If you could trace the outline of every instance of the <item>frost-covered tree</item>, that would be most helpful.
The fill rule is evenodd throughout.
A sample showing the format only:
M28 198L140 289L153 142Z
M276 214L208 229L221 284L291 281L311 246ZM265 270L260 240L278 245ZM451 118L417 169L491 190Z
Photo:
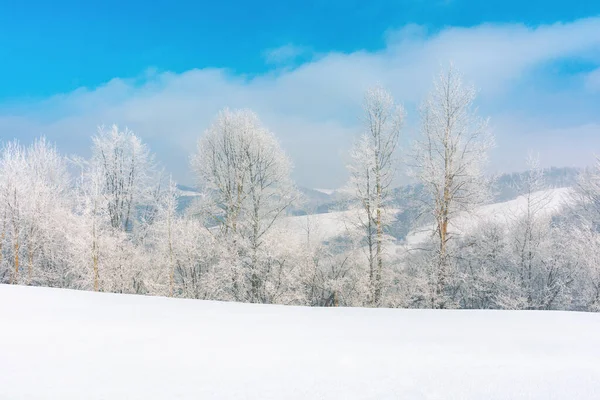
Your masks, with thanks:
M142 206L147 206L153 199L157 183L157 177L153 158L147 146L131 131L127 129L121 131L114 125L109 129L99 128L97 135L93 137L92 157L89 167L96 173L100 174L102 181L102 192L106 203L111 225L114 229L125 231L131 231L135 225L137 214Z
M234 264L234 283L237 298L257 302L265 301L264 291L265 287L266 264L262 262L265 236L297 197L296 190L290 179L291 163L281 148L274 135L264 127L256 115L248 110L233 111L226 109L219 113L216 119L199 141L197 153L192 157L192 165L200 185L206 192L211 201L211 213L215 222L219 225L223 235L231 241L231 249L236 254L238 259Z
M20 279L21 261L22 232L23 228L22 223L23 206L22 204L26 195L26 189L24 176L25 164L25 159L24 148L20 146L17 142L9 142L2 150L2 157L0 160L0 173L2 196L3 234L2 233L4 254L2 260L4 265L3 272L3 279L11 283L18 283Z
M168 294L169 297L173 297L175 289L176 254L175 256L176 229L179 219L177 210L178 202L178 195L176 186L171 177L167 190L164 194L159 204L157 214L153 227L156 236L154 246L158 256L153 264L154 268L150 268L153 275L152 280L154 288L152 292L164 294Z
M301 217L294 217L294 229L297 233L292 238L284 223L281 233L277 229L269 235L270 242L275 250L274 259L285 261L288 266L277 280L280 294L277 298L284 299L286 304L298 304L329 307L344 306L363 306L369 304L369 288L367 267L363 261L363 252L361 238L349 237L345 234L324 241L323 233L327 231L329 225L321 222L318 215L308 214Z
M600 227L600 157L596 157L594 165L591 167L586 169L578 178L573 192L572 199L579 209L578 214L589 223L595 226L595 230Z
M448 70L441 73L435 81L433 90L421 108L421 121L420 138L414 143L414 153L412 157L412 174L424 187L423 212L434 219L433 232L437 245L434 260L436 272L432 283L434 287L431 307L442 308L449 306L447 289L450 277L451 259L449 249L449 243L453 236L450 230L452 222L458 213L470 211L487 200L487 184L483 169L486 163L488 150L493 146L493 138L489 132L487 121L478 117L473 104L476 92L474 88L464 84L460 73L452 65Z
M592 167L585 170L579 177L570 198L570 215L572 223L568 237L572 247L572 251L576 254L581 266L576 284L576 291L580 297L579 302L581 306L593 311L600 311L600 157L596 157L595 163Z
M572 291L575 305L579 309L583 309L596 312L600 311L600 235L594 226L587 219L578 218L572 226L568 227L568 231L561 234L563 241L561 246L563 250L574 257L578 263L575 273Z
M89 168L89 164L82 160L77 160L80 172L75 193L76 198L75 211L78 221L78 228L71 233L71 246L74 250L74 257L76 268L77 285L82 288L89 289L96 291L102 290L100 277L105 275L106 255L109 247L107 241L111 228L108 204L105 200L104 189L104 178L101 169Z
M43 138L34 142L26 151L28 174L29 200L27 204L28 228L27 259L28 279L30 283L33 279L50 286L62 286L67 285L70 279L66 257L65 238L65 233L73 222L70 214L71 208L71 183L65 159L57 150Z
M8 143L2 150L0 157L0 209L2 230L0 250L11 249L0 258L4 276L7 274L7 261L10 260L10 282L56 286L66 285L68 278L68 258L66 254L65 235L70 221L69 188L70 184L65 159L43 138L26 147L16 142Z
M523 194L525 204L514 212L518 216L511 226L511 243L520 280L526 308L534 308L534 291L538 265L542 256L541 250L550 233L550 216L546 211L551 199L548 192L544 192L544 176L539 164L539 159L530 155L527 160L528 171L520 186L520 190Z
M143 235L155 212L160 182L152 156L147 146L130 130L121 131L114 125L109 129L100 128L97 135L93 137L92 156L89 161L78 160L77 164L81 170L77 190L77 202L76 213L80 221L81 231L72 238L73 246L80 249L76 255L78 262L78 281L82 287L96 290L129 293L142 293L147 291L144 281L144 270L147 263L143 249Z
M104 176L101 171L84 166L76 190L76 204L74 208L76 225L69 233L70 246L72 252L74 283L77 288L88 290L122 293L136 293L134 278L139 278L144 263L142 257L144 253L131 241L131 237L128 233L113 227L104 189Z
M491 221L483 221L470 234L463 236L458 244L456 260L460 285L458 304L461 308L484 309L514 309L521 308L522 303L521 294L521 281L519 275L514 273L517 269L513 268L507 232L507 227L502 224Z
M390 219L389 207L390 193L390 187L394 177L395 155L398 144L398 140L404 117L404 111L402 107L395 103L391 94L381 87L377 86L368 90L365 95L363 110L364 131L350 153L351 162L348 166L350 173L350 180L348 188L355 207L358 211L353 222L359 226L364 235L364 241L368 264L370 292L370 304L377 307L381 304L383 289L384 248L386 241L385 229Z
M231 300L231 280L228 276L229 272L224 263L220 264L218 258L220 248L213 235L202 223L198 218L192 218L178 211L179 197L176 185L170 180L169 186L162 194L159 201L155 217L149 229L147 239L145 243L147 253L153 259L147 265L144 271L144 281L150 294L174 297L183 297L203 299Z
M519 296L513 300L518 304L515 308L538 309L558 308L561 302L570 302L570 287L573 283L575 270L577 263L570 252L565 247L564 235L568 232L568 228L554 221L550 208L553 199L550 192L546 189L544 172L540 165L538 158L530 155L526 161L529 169L520 183L519 192L523 193L521 200L511 212L513 216L510 220L508 238L511 250L512 268L514 275L518 277L519 287Z
M305 248L305 255L303 268L305 272L304 277L304 282L307 292L307 304L314 306L334 307L341 306L363 306L369 303L370 289L367 272L364 263L360 262L362 254L359 254L360 250L348 251L338 251L335 244L323 244L310 248Z

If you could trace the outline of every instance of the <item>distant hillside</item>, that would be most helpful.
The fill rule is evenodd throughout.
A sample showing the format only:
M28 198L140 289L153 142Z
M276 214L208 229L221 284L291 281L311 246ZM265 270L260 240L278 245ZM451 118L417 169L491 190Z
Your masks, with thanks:
M389 234L400 240L404 239L417 222L416 219L418 217L419 201L424 195L422 185L419 184L415 185L407 185L394 189L393 196L392 208L400 210L396 215L396 220L389 226ZM492 187L492 204L505 202L513 200L524 194L521 188L523 182L530 172L525 170L525 172L505 174L501 175L496 178ZM544 189L554 189L572 187L576 182L577 176L581 173L580 169L568 167L556 168L558 167L552 167L544 170L544 178L545 182Z
M319 190L302 187L297 187L301 194L301 199L300 204L296 206L292 212L293 215L320 214L329 212L332 205L335 202L332 194Z
M523 193L519 189L523 181L530 174L529 170L524 172L505 174L498 176L493 187L493 196L494 202L500 202L514 199ZM560 168L552 167L544 170L545 189L549 189L569 187L573 186L576 182L576 178L580 174L582 170L577 168L565 167Z
M179 196L178 207L178 211L182 213L192 204L193 200L200 196L200 192L195 188L183 185L177 185L178 194Z
M394 222L389 226L388 233L397 239L402 240L416 224L420 202L424 195L422 184L398 186L392 190L392 200L390 206L397 211ZM299 187L298 189L301 194L300 202L289 211L292 216L300 216L308 214L322 214L343 211L347 209L343 194L338 191ZM520 186L529 172L504 174L497 177L492 188L492 203L499 203L512 200L523 194ZM581 170L576 168L564 167L560 168L552 167L545 170L545 189L563 188L573 186ZM178 184L180 198L179 203L179 210L184 211L200 194L195 188Z

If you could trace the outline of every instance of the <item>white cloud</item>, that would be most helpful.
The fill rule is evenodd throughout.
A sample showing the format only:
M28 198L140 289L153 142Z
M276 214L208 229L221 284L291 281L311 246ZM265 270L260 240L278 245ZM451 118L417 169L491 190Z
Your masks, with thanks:
M268 64L281 65L289 63L295 61L299 57L308 53L309 51L308 47L295 45L290 43L273 49L268 49L263 53L265 60Z
M25 140L42 133L68 151L83 153L97 125L117 123L127 125L147 140L167 167L181 180L188 182L187 159L195 144L218 110L224 106L253 108L278 136L296 165L295 176L300 184L318 187L337 187L345 180L345 153L359 130L358 116L363 90L377 81L387 86L412 114L406 130L407 136L414 132L415 106L429 90L431 79L441 66L451 60L462 70L468 80L481 88L480 110L492 118L499 145L494 155L495 164L500 168L517 154L526 155L526 148L550 143L558 149L570 148L590 152L600 150L598 139L582 134L576 145L569 136L581 126L597 126L600 122L597 111L600 98L583 87L558 85L565 78L543 70L543 65L574 57L600 65L596 50L600 49L600 17L531 28L520 25L486 25L470 28L449 28L430 35L420 26L410 26L394 33L387 33L387 48L375 52L329 53L291 69L277 70L251 78L234 75L219 69L192 70L179 74L170 73L146 74L140 79L114 79L100 87L58 95L38 103L0 108L0 138L16 136ZM548 164L571 164L582 159L572 152L555 150L545 159ZM564 132L550 142L545 142L545 133L556 128L558 124ZM296 54L292 47L278 52L281 61Z

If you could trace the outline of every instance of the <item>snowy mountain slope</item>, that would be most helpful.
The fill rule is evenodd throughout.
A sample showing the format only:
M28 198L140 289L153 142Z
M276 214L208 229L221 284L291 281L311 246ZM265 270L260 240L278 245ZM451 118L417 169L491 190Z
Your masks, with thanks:
M196 189L192 187L183 185L177 185L177 192L178 196L189 197L194 197L201 196L201 193Z
M66 400L127 399L131 400L176 399L370 399L600 399L600 318L597 314L558 312L472 311L376 309L307 308L227 303L71 291L67 290L0 285L1 340L4 345L0 359L0 399L57 399Z
M325 241L346 233L349 226L349 218L354 215L354 211L337 211L328 213L305 215L307 216L294 216L286 217L279 221L278 226L289 238L294 238L300 241L305 240L308 230L310 230L310 234L313 239L319 241Z
M298 242L306 240L307 229L311 228L311 236L313 240L326 241L347 233L349 228L352 228L352 221L356 220L356 211L337 211L327 213L315 214L304 216L292 216L283 218L278 224L278 234L290 239L294 239ZM473 213L459 215L450 228L451 232L458 233L468 233L479 224L486 221L491 221L502 224L507 224L524 215L526 211L526 199L523 195L512 200L486 205L478 208ZM570 188L556 188L533 193L533 197L537 199L544 199L544 212L548 215L556 215L564 205L568 203L571 190ZM406 245L415 246L424 241L430 234L432 227L425 227L412 230L406 237ZM392 216L397 214L400 210L392 209L388 211Z
M348 231L354 229L355 224L359 215L366 220L366 213L362 210L348 210L346 211L339 211L301 216L296 216L286 217L281 220L278 225L282 232L289 238L295 238L298 240L306 240L307 230L310 229L310 233L312 240L325 241L348 233ZM395 209L390 209L386 211L391 215L394 215L399 211Z
M347 211L335 211L305 215L284 217L279 221L273 234L284 236L290 241L297 244L306 242L307 229L310 229L311 240L318 241L327 241L348 233L356 219L357 211L351 210ZM450 227L450 231L458 234L463 233L468 233L480 223L487 221L491 221L502 224L507 224L525 214L526 200L524 196L519 196L514 199L482 206L470 214L459 215ZM550 189L534 193L535 198L545 198L545 212L549 215L555 215L568 201L572 189L567 187ZM406 250L406 246L413 247L426 240L431 233L431 227L424 226L410 231L406 236L404 245L389 246L389 251L393 254ZM191 199L200 193L180 189L181 198ZM398 209L389 209L390 216L396 216L401 210ZM397 223L406 224L406 221L400 221Z
M449 231L458 234L470 233L479 224L487 221L502 224L508 224L512 221L515 221L526 214L527 200L525 196L518 196L517 198L508 201L490 204L480 207L470 214L463 214L459 215L450 227ZM532 193L532 199L539 201L544 205L542 214L549 216L557 214L565 204L569 204L572 188L555 188ZM426 228L416 229L409 233L406 238L407 245L414 246L424 241L431 233L431 227Z
M314 188L315 191L323 193L327 195L331 195L335 193L337 191L334 189L324 189Z

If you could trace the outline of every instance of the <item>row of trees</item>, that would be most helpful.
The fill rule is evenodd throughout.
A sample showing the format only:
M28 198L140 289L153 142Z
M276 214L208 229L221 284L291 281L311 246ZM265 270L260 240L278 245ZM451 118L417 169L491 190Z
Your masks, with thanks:
M419 293L428 293L431 297L419 297L413 293L411 300L413 305L436 307L436 302L443 301L446 307L497 309L565 309L598 311L600 304L598 294L598 277L599 267L597 255L600 236L598 230L598 214L586 214L585 210L591 203L589 195L589 182L600 176L600 164L580 176L576 187L565 190L562 198L556 196L547 186L537 158L527 160L530 167L519 187L522 197L512 207L500 214L483 220L467 233L453 238L448 244L449 263L444 288L445 292L442 299L431 284L434 264L428 251L416 252L408 257L408 274L415 283Z
M508 223L485 222L463 235L454 230L455 219L489 201L490 180L484 174L488 150L494 145L485 120L475 115L475 89L465 84L453 67L436 78L433 90L421 108L421 133L409 151L408 171L423 188L415 198L416 226L429 226L427 240L407 249L387 233L397 211L392 208L392 185L398 164L398 144L406 112L383 87L376 87L366 92L363 113L364 132L351 149L346 201L347 233L326 242L318 234L314 216L304 216L304 235L291 235L282 222L291 207L302 205L302 198L290 178L291 164L275 137L249 110L222 110L200 140L190 163L198 180L199 192L193 205L182 212L176 185L157 166L147 146L135 134L127 130L101 128L93 140L91 159L66 158L42 138L28 147L13 141L5 144L0 155L0 281L7 283L76 288L88 290L251 302L310 305L389 306L447 308L559 308L596 309L600 301L600 233L600 167L582 176L569 207L559 218L547 213L549 198L543 191L543 172L534 158L521 190L526 200L525 210Z

